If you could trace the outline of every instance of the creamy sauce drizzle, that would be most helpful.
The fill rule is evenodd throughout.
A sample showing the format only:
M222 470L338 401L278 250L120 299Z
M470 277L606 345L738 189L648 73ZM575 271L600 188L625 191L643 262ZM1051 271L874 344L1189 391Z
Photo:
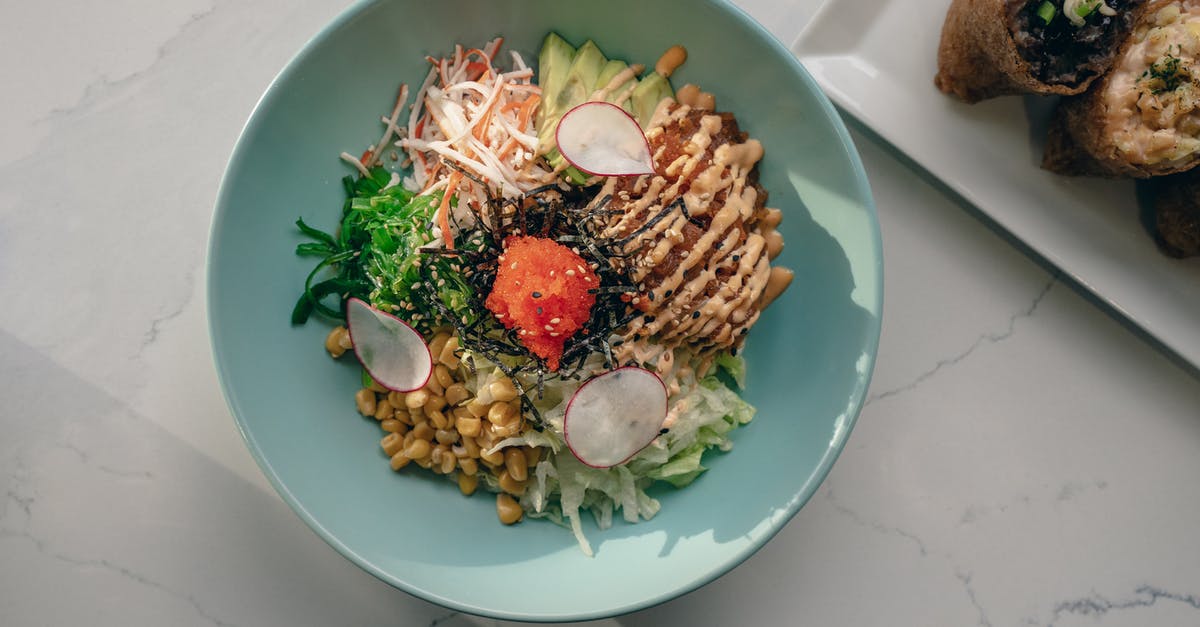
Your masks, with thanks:
M672 350L684 346L693 353L696 372L702 376L715 352L738 347L766 304L778 297L791 281L792 271L769 266L782 249L783 239L776 229L783 215L779 210L758 207L758 191L748 177L763 155L762 143L753 139L711 148L724 123L720 115L704 114L668 164L665 143L660 141L654 156L660 175L641 177L634 185L610 177L598 197L612 196L624 213L609 224L603 235L619 239L644 228L625 248L634 253L631 273L640 290L632 304L644 313L630 323L625 336L630 339L617 350L619 359L651 364L666 376L677 367ZM666 98L657 108L646 133L653 146L670 127L679 125L694 109ZM675 268L665 276L652 274L675 255ZM697 218L702 218L709 224L695 236ZM663 212L668 212L647 229L645 225ZM683 234L688 228L693 232L691 240Z

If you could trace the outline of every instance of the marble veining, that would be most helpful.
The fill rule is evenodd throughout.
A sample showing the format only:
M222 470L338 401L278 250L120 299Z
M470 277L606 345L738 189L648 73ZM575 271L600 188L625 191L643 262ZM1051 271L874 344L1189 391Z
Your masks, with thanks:
M1111 613L1148 608L1161 602L1180 604L1184 609L1200 610L1200 596L1175 592L1150 585L1139 585L1132 595L1114 601L1099 594L1094 594L1082 598L1063 601L1056 604L1050 621L1046 623L1046 627L1056 627L1065 616L1081 616L1099 619ZM1200 615L1195 615L1190 620L1200 620Z
M835 494L832 480L827 480L822 493L824 499L835 511L856 524L878 533L897 536L906 540L913 544L919 556L923 558L929 556L929 550L925 542L914 533L892 526L887 525L877 520L869 520L857 511L838 501Z
M869 393L866 403L873 403L914 389L943 370L958 364L969 357L982 346L999 343L1011 337L1015 332L1019 321L1033 316L1041 303L1058 281L1055 275L1045 284L1027 307L1008 318L1006 327L998 332L990 331L979 335L972 344L959 352L941 359L931 368L923 372L912 381L900 387Z
M972 583L972 575L968 572L960 572L955 572L956 578L961 582L964 590L972 606L974 606L978 612L978 623L979 627L994 627L993 623L989 619L985 610L980 604Z

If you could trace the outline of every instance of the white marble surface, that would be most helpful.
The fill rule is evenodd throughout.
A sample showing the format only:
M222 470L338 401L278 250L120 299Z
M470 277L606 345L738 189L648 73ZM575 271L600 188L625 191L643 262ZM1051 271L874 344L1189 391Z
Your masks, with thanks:
M310 2L197 0L70 2L0 4L0 341L0 625L489 625L494 621L458 616L390 588L348 563L308 530L274 494L242 445L218 388L209 353L203 290L205 245L217 183L242 122L269 80L303 42L344 7L344 0ZM716 583L660 607L609 621L612 625L1023 625L1048 627L1200 624L1200 387L1198 378L910 170L887 149L856 133L878 202L887 262L884 335L871 396L847 449L818 495L763 551ZM741 4L787 42L813 14L812 0L744 0Z

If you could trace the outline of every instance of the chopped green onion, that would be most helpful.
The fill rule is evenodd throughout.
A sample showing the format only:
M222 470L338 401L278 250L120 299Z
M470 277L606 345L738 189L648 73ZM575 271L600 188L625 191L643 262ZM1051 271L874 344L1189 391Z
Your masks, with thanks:
M1042 19L1045 24L1049 25L1057 13L1057 8L1048 0L1042 3L1037 10L1037 15Z
M1078 16L1085 18L1095 11L1098 5L1095 1L1091 3L1081 4L1077 7L1075 11Z

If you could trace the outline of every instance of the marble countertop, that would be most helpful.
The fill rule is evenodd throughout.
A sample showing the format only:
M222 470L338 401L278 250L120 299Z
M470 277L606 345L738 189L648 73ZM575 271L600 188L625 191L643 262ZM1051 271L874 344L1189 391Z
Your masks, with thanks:
M4 625L492 625L496 622L452 613L392 589L343 559L306 527L274 493L242 444L218 387L209 351L204 292L206 239L219 178L243 122L263 89L296 49L346 5L344 0L293 3L281 0L70 3L6 3L0 15L0 277L0 614ZM1200 624L1200 378L1082 291L938 189L884 146L855 131L879 208L885 244L887 301L881 349L869 400L842 456L815 498L755 557L709 586L656 608L606 621L610 625L1020 625L1052 627ZM741 5L788 43L813 14L813 0L744 0Z

